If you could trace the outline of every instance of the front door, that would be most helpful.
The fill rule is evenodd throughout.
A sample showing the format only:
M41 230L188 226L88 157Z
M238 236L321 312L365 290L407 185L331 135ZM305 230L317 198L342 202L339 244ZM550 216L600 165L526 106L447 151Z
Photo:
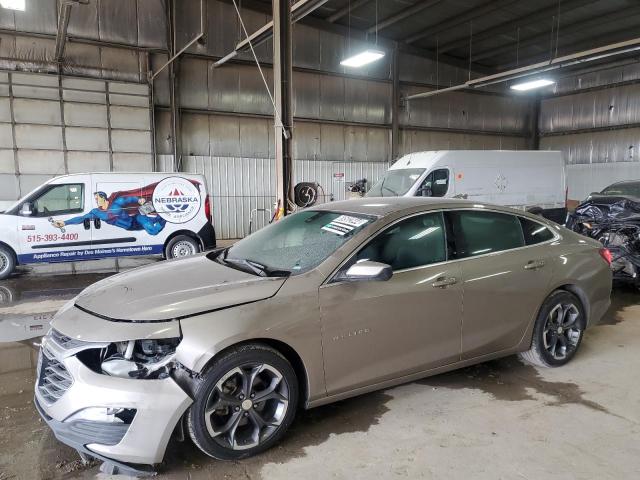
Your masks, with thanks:
M342 268L346 269L357 261L366 259L392 265L394 276L389 281L347 282L328 283L320 288L319 294L327 391L331 395L458 361L460 353L460 332L462 312L462 299L459 264L447 264L447 244L442 213L430 213L412 216L394 224L378 234Z
M91 246L91 225L81 218L90 207L90 199L89 186L86 181L87 177L79 176L65 178L65 183L47 185L39 194L29 200L31 212L27 214L20 212L17 224L19 244L18 252L19 262L24 263L55 262L79 260L83 259L84 250ZM66 222L73 223L73 219L81 219L76 227L70 227Z

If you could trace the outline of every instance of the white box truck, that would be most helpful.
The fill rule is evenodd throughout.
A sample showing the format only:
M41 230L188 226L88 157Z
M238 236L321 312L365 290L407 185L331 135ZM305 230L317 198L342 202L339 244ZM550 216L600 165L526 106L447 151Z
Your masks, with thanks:
M559 223L564 223L566 216L566 203L567 187L564 161L560 151L495 151L445 150L412 153L401 157L367 193L366 197L405 196L420 196L462 198L539 212L544 216Z
M216 241L206 184L204 176L181 173L92 173L60 176L45 183L11 206L0 215L0 279L8 277L18 264L65 262L127 256L163 255L167 258L182 257L215 247Z

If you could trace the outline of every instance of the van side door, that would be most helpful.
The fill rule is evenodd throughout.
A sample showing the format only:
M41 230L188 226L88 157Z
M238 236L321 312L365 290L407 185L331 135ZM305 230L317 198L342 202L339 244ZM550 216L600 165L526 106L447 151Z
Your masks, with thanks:
M91 227L84 217L90 209L90 189L89 176L62 177L59 182L46 185L23 203L17 213L18 261L22 263L57 262L79 260L84 259L84 250L91 246Z
M149 186L143 176L132 175L130 179L123 181L122 176L114 176L106 174L92 174L94 208L91 221L92 225L92 246L96 258L156 254L162 252L163 244L163 239L158 239L159 235L164 229L166 222L155 214L152 201L153 185Z

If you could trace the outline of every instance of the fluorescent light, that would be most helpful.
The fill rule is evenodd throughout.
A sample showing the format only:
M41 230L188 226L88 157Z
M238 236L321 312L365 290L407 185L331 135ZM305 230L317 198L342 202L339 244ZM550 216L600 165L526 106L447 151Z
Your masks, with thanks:
M0 6L6 9L18 10L23 11L25 10L25 4L26 0L0 0Z
M373 62L382 58L386 55L383 51L377 50L367 49L367 50L347 58L341 61L340 64L344 66L351 67L360 67Z
M510 88L516 90L521 91L525 91L539 88L551 85L556 83L555 81L548 79L540 79L531 81L517 84L511 86Z

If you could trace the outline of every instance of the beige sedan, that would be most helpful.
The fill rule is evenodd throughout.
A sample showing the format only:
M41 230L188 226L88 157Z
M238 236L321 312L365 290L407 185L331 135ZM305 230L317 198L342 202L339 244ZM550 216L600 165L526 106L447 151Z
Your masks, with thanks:
M561 366L575 356L586 328L599 320L610 304L610 254L600 244L538 217L506 208L461 201L420 198L367 198L309 208L265 228L230 247L179 261L165 262L105 279L86 290L58 313L43 344L36 390L36 406L59 439L86 455L106 460L118 472L134 468L130 465L162 462L171 432L184 430L205 453L219 459L239 459L263 451L278 441L289 427L299 407L309 408L513 353L538 366Z

